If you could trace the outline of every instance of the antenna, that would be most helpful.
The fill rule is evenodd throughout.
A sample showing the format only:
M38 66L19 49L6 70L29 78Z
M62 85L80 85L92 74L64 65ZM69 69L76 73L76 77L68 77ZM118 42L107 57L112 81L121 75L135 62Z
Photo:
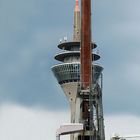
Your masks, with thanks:
M67 42L67 36L64 37L64 42Z
M61 40L60 38L59 43L62 43L62 39Z

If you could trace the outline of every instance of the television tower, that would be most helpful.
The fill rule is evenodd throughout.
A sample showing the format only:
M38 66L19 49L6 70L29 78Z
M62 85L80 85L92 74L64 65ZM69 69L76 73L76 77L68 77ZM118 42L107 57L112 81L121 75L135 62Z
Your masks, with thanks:
M71 113L71 123L82 123L85 129L81 132L71 134L70 140L105 140L104 127L103 111L102 98L102 73L103 67L94 62L100 59L100 55L92 52L97 46L91 39L91 0L81 0L81 15L80 13L79 2L80 1L76 0L74 14L74 26L73 41L69 42L65 41L58 44L58 48L64 51L55 56L55 59L62 63L56 65L51 68L58 82L62 88L66 96L69 101Z

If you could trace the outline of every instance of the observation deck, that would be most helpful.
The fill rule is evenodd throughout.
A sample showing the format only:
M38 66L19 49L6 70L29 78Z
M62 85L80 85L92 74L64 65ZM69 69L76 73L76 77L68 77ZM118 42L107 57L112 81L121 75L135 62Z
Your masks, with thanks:
M80 42L62 42L64 43L60 43L58 46L59 49L63 50L62 52L56 55L55 56L54 58L58 61L62 62L61 63L56 65L52 67L52 70L57 80L60 85L67 83L76 82L80 82ZM94 73L92 75L94 78L93 84L95 84L98 80L103 69L104 68L97 64L94 64L94 67L91 68L95 69L93 71ZM100 55L98 54L92 53L92 61L96 61L100 59ZM94 43L92 43L92 49L94 49L98 46Z
M59 64L52 67L52 70L59 84L62 84L72 82L80 82L80 63L65 63L63 64ZM93 75L94 79L94 83L98 80L101 73L103 69L102 67L96 64L95 64L93 68L94 68L93 72L94 71Z

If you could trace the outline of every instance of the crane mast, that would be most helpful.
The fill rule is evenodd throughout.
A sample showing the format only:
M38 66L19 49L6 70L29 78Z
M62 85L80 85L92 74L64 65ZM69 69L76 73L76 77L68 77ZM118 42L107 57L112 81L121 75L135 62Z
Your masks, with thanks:
M83 130L89 134L89 136L83 136L83 139L86 140L103 140L105 139L104 132L103 113L102 100L102 94L101 89L98 84L93 82L94 80L94 75L91 73L94 73L94 54L92 51L91 28L91 0L81 0L81 92L83 97L82 110L83 110L82 115L83 122L85 123L85 130ZM93 53L93 57L92 59L92 55Z

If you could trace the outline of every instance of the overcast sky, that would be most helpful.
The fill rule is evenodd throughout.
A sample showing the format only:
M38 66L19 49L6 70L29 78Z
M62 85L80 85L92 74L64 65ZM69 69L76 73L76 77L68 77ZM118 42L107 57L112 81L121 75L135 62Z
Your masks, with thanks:
M16 124L18 130L22 130L18 133L23 133L26 128L24 124L29 123L34 117L35 121L30 124L29 130L35 127L35 122L39 122L36 126L41 123L40 128L33 131L35 133L48 128L46 125L49 118L48 118L46 114L53 115L59 115L65 118L70 117L64 112L68 112L68 103L61 89L51 71L51 66L58 63L53 58L55 54L59 52L57 47L60 38L67 36L68 40L72 40L74 0L0 0L0 80L0 104L1 108L0 112L0 116L4 116L4 121L0 120L3 122L0 129L3 135L0 135L0 139L7 140L11 140L12 134L14 140L19 140L18 136L10 129ZM97 62L104 67L103 75L104 74L103 102L104 106L104 112L108 122L111 122L117 124L121 117L129 122L135 121L136 127L135 129L129 130L127 126L131 126L124 122L126 125L120 128L118 124L117 128L124 133L129 133L123 131L125 128L133 133L137 132L140 121L140 85L140 38L140 7L139 9L140 1L138 0L93 0L92 9L92 26L93 40L97 43L99 51L101 55L101 60ZM52 126L57 126L61 117L55 118L49 121ZM24 139L31 139L32 133L27 131ZM115 125L113 128L106 126L108 133L112 133L114 129ZM44 140L46 139L46 135L39 137L42 133L38 133L38 139ZM22 129L19 129L18 120L25 123L21 124ZM6 133L10 131L11 133L7 137ZM51 134L49 138L53 138ZM40 116L35 115L40 113ZM1 129L5 126L6 129ZM25 115L19 115L23 113Z

